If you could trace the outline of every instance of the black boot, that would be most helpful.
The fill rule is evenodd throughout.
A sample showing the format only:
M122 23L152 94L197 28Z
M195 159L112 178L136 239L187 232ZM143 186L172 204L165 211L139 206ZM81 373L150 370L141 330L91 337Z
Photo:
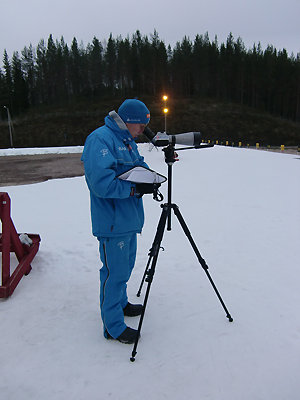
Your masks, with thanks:
M128 302L124 309L123 310L124 316L131 317L140 316L143 310L143 306L140 304L132 304Z
M128 327L126 327L126 328L121 335L119 335L116 339L117 340L122 343L127 344L131 344L135 343L138 333L138 331L132 328ZM107 337L107 339L114 339L110 334L106 331Z

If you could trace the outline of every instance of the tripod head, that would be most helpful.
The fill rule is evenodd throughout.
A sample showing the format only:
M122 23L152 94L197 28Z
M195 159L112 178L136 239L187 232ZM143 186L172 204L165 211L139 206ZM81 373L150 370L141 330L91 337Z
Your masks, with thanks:
M171 165L175 163L175 162L180 160L176 157L178 157L178 155L175 151L175 149L173 145L171 144L166 147L162 149L165 154L165 161L169 166L169 164Z

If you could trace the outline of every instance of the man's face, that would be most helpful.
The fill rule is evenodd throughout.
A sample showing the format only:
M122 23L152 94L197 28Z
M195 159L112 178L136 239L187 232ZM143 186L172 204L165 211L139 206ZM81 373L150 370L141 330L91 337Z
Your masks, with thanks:
M136 139L144 130L146 126L146 124L138 124L126 123L127 128L129 131L133 139Z

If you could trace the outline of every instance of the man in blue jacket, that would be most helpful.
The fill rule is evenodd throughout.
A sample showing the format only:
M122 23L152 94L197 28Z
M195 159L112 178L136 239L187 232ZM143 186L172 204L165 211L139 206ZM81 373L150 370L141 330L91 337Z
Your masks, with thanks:
M100 271L100 305L104 336L108 339L116 339L123 343L135 343L138 331L129 327L124 323L124 316L137 316L142 313L143 305L134 305L128 302L127 291L127 284L135 263L137 247L137 233L141 232L144 222L144 215L142 197L143 193L153 193L153 184L137 184L119 179L117 176L135 166L141 166L148 167L143 158L139 153L135 140L144 130L150 119L150 112L144 103L136 99L129 99L124 101L117 112L111 111L105 119L105 125L92 132L87 138L81 158L84 164L86 182L90 192L92 231L99 241L100 258L103 265Z

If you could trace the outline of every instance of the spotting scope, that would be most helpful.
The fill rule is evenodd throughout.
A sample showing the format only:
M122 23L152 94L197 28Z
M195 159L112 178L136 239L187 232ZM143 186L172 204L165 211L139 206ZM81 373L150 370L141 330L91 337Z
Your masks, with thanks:
M201 132L192 132L184 133L173 135L168 135L165 133L158 132L157 134L154 134L149 127L146 127L143 133L151 142L155 146L160 147L167 146L170 144L174 146L176 144L189 146L193 146L197 147L200 146L201 140Z

